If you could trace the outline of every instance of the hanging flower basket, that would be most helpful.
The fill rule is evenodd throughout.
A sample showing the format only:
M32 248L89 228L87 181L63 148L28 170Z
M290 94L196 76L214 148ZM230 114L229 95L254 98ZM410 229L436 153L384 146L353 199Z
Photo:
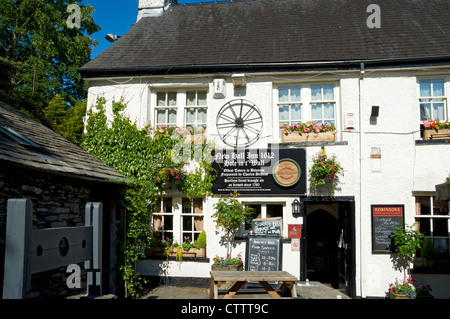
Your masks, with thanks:
M329 124L316 125L314 121L292 125L291 126L283 125L281 129L283 143L292 142L324 141L335 141L336 135L336 130L334 126Z
M324 147L321 152L313 159L313 164L309 170L310 180L311 187L316 195L318 187L324 185L328 185L330 191L330 195L334 196L335 187L340 175L344 176L343 168L339 162L337 161L335 156L329 157L326 153Z

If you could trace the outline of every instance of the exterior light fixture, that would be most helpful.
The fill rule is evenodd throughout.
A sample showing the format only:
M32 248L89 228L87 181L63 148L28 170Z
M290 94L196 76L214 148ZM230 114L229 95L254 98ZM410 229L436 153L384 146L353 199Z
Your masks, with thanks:
M116 41L120 38L120 36L111 34L107 34L105 37L105 39L112 43Z
M296 217L300 216L301 212L301 202L299 200L295 199L292 204L292 213L294 217Z
M233 74L232 77L232 82L235 87L242 87L246 86L245 74Z

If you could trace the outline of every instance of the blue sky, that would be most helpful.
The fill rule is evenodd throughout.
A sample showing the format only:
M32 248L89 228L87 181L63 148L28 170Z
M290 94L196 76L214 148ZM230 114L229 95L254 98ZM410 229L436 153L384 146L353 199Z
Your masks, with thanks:
M138 10L138 6L139 0L83 0L82 4L90 4L95 8L95 12L93 12L94 22L101 27L100 31L90 36L99 41L99 46L93 49L91 56L92 59L113 44L109 42L104 38L106 34L110 33L116 35L122 35L127 32L136 21ZM229 1L231 0L178 0L178 4L206 2Z

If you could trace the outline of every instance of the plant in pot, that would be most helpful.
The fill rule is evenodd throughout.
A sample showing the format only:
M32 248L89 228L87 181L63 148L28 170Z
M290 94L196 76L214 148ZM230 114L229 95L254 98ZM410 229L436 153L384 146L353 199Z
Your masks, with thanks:
M339 162L337 161L335 156L328 156L326 153L323 147L321 151L317 156L313 158L313 164L309 171L311 187L317 195L317 187L321 185L329 185L330 189L331 196L334 196L335 187L340 175L344 176L343 172L343 168Z
M396 261L401 268L404 268L405 278L402 282L396 280L395 284L390 284L389 293L391 299L405 298L409 298L413 299L419 297L431 295L428 293L432 289L428 286L422 285L418 286L414 284L411 274L411 264L413 261L417 251L421 250L424 239L424 235L420 231L416 229L415 224L408 226L407 224L404 228L398 227L394 227L394 232L391 236L393 244L393 250L397 255L397 260Z

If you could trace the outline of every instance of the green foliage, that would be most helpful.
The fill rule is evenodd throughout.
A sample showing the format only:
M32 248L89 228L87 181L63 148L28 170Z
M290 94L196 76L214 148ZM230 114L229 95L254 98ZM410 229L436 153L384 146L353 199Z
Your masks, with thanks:
M120 268L128 293L133 297L138 297L142 283L139 276L135 272L135 264L142 255L143 249L146 245L151 245L150 218L158 197L168 183L175 184L180 190L184 190L192 196L206 195L212 186L213 177L208 175L212 172L211 163L203 162L199 164L199 169L187 173L184 168L186 163L177 160L171 154L174 147L184 140L180 138L173 137L169 128L160 128L153 130L149 127L139 129L124 113L126 106L123 99L111 102L112 118L108 119L106 108L106 100L101 97L93 108L89 110L87 116L86 131L83 139L82 146L86 151L98 158L121 173L129 179L129 185L122 190L122 204L125 209L122 222L125 234L124 240L119 244L124 258ZM190 189L194 181L203 181L198 185ZM165 245L169 250L172 245Z
M406 225L404 229L399 227L394 227L395 232L391 236L393 242L394 248L394 252L405 258L407 262L408 273L410 276L410 263L413 259L416 252L422 248L422 244L424 239L424 235L419 231L415 229L415 225L410 226Z
M333 196L334 194L335 185L339 179L339 175L343 175L343 169L340 164L335 157L329 157L326 153L324 147L321 152L313 159L313 164L309 170L311 186L316 193L317 186L322 185L329 184L331 193Z
M211 216L213 217L217 227L223 228L227 235L227 255L231 254L230 253L230 239L231 233L235 231L239 228L241 224L245 222L252 217L253 213L253 209L251 207L242 205L237 198L239 194L235 193L230 197L221 198L218 202L213 205L213 208L217 211Z
M62 99L67 109L73 108L86 97L87 86L77 70L89 61L92 48L99 43L89 36L101 28L94 23L92 15L94 7L82 4L80 0L60 0L56 1L38 0L17 1L13 0L0 0L0 100L22 111L48 125L42 110L47 107L59 109L59 101L54 101L57 105L49 105L53 98ZM69 28L66 21L72 13L66 11L69 4L78 4L81 10L81 23L80 28ZM73 137L69 134L64 134L72 141L77 141L79 137ZM68 114L68 122L75 118L75 114ZM72 111L78 114L78 109Z

